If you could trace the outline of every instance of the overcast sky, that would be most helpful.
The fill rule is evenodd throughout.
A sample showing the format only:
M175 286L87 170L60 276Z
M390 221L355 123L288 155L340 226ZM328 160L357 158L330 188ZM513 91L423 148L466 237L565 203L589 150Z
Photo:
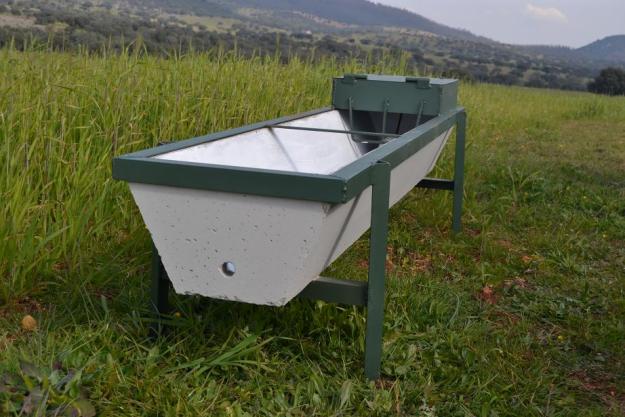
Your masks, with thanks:
M625 0L406 0L372 0L385 4L408 9L443 24L454 27L467 29L476 34L485 36L502 42L520 44L549 44L579 47L609 35L625 34Z

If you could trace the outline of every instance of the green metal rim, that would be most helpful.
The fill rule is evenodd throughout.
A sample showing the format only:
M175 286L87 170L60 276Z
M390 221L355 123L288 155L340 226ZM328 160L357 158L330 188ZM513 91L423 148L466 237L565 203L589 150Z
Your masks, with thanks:
M459 116L464 114L464 109L459 107L445 114L434 118L370 152L331 175L325 175L185 162L156 159L153 156L225 138L239 134L331 110L327 107L308 112L267 121L200 137L163 145L114 158L113 163L113 178L129 182L267 196L271 197L307 200L330 203L343 203L350 200L371 184L371 167L380 161L387 162L392 169L414 154L458 122Z

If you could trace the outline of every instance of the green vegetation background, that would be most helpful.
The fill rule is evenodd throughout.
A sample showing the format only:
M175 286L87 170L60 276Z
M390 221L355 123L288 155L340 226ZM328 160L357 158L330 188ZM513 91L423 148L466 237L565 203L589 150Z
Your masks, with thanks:
M280 309L175 296L174 330L154 344L147 339L150 240L125 184L111 180L111 157L168 140L182 139L329 104L330 78L345 72L406 73L406 61L373 64L293 59L284 65L277 57L244 59L231 54L194 54L166 59L125 53L111 56L17 51L7 48L0 50L0 344L0 372L17 370L20 358L51 368L56 361L81 371L82 382L101 416L249 415L550 416L616 416L624 414L625 255L625 99L574 93L463 83L460 100L469 112L466 188L465 233L455 238L449 232L451 196L441 192L415 190L392 210L389 246L383 380L369 384L362 376L364 317L360 309L297 300ZM332 276L365 279L367 242L363 239L329 269ZM36 332L21 331L19 323L24 314L33 314L40 324ZM451 154L448 149L433 174L443 177L451 175Z

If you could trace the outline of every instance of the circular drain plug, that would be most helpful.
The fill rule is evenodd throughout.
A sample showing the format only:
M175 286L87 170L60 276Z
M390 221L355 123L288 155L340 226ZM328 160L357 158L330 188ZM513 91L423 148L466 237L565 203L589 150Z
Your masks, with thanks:
M236 272L236 268L233 262L227 261L222 264L222 271L225 275L229 277L233 276Z

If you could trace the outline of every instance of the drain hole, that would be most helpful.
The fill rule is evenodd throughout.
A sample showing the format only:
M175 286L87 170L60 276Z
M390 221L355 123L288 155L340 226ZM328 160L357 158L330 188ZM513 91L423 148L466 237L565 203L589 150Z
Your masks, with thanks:
M229 277L234 275L236 271L236 267L235 267L234 263L227 261L222 264L222 271L226 276L230 276Z

